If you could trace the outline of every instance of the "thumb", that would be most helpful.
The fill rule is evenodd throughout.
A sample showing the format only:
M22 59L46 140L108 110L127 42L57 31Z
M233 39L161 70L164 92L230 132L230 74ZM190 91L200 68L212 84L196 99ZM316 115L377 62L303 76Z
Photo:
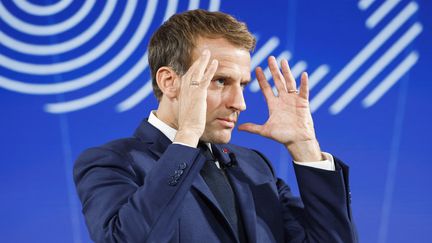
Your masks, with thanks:
M245 123L238 126L239 131L240 130L248 132L257 134L261 134L262 129L262 125L258 125L253 123Z

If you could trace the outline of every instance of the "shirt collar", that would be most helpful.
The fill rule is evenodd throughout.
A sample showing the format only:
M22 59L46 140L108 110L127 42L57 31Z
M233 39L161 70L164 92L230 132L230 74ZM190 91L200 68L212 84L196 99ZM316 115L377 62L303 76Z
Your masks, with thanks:
M148 120L148 122L159 130L172 142L174 141L177 131L177 130L171 127L161 120L155 115L156 111L154 110L153 109L150 113Z

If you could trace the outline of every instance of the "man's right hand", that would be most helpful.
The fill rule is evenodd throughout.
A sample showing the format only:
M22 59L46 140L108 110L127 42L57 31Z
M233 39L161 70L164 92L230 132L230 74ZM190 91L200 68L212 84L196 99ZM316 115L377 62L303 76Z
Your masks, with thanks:
M196 147L204 131L206 122L206 114L207 104L206 100L207 96L207 89L218 67L218 61L214 60L209 64L211 54L209 50L204 50L201 55L192 65L189 69L180 79L178 101L179 104L178 109L178 131L173 142L177 142L189 145L193 147Z

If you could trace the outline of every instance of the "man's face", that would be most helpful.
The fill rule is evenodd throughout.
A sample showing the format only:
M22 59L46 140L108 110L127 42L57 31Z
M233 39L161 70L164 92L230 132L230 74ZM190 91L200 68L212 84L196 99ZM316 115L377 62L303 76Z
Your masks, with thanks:
M231 134L237 121L240 112L246 109L246 106L243 94L244 87L250 80L250 54L247 50L234 46L226 40L221 38L216 39L200 38L197 42L194 51L194 61L205 48L211 50L211 59L217 59L219 63L217 70L208 88L207 101L207 109L205 130L201 138L202 141L214 143L228 143L231 138Z

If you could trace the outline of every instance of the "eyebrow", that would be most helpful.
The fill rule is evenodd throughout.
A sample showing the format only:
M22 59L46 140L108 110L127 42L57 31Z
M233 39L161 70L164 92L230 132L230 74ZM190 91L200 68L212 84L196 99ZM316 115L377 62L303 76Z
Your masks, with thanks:
M233 80L235 78L231 75L229 75L225 73L215 73L214 77L212 78L215 79L223 78L225 79L229 79ZM251 82L251 78L249 75L249 78L245 80L241 80L240 82L242 83L246 83L246 84Z

